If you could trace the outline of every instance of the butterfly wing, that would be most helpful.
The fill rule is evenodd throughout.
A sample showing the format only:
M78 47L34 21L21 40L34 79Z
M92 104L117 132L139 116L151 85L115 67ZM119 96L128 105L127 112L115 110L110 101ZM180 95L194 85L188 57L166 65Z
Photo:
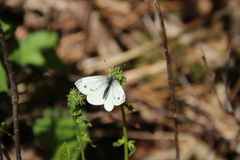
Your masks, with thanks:
M109 82L109 78L104 76L90 76L92 77L88 77L82 78L76 81L75 84L79 91L84 94L87 95L87 100L90 104L95 105L100 105L104 104L104 108L108 111L112 111L114 105L118 106L125 102L126 99L125 94L121 86L117 81L113 80L113 81L110 85ZM104 93L106 93L106 90L109 84L109 91L107 91L107 97L104 97Z
M112 83L113 93L114 105L118 106L125 102L126 99L124 91L122 87L118 82L114 80L113 85Z
M75 84L79 91L84 94L87 95L87 101L91 104L96 105L100 105L104 104L105 100L103 97L104 92L108 85L108 77L102 76L90 76L92 77L88 77L82 78L76 81Z
M109 89L109 91L108 95L104 104L104 108L108 111L111 112L114 106L114 105L118 106L125 102L126 99L124 91L122 88L122 87L118 82L114 80Z

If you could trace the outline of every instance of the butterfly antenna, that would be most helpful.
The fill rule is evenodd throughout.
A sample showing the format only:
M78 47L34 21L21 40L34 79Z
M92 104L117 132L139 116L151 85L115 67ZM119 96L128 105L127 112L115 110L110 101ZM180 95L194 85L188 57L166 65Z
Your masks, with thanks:
M108 64L104 58L105 65L106 64L107 65L109 69L108 68L108 76L110 76L112 77L113 75L112 74L110 75L109 74L110 73L109 70L111 68Z

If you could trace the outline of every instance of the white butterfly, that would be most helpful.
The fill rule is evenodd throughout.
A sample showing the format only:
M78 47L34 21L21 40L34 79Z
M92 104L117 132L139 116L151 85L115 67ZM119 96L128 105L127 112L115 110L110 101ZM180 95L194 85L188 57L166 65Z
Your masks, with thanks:
M104 107L107 111L111 112L114 106L118 106L125 102L126 99L125 94L121 86L113 77L99 76L91 76L89 77L82 78L76 81L75 84L79 91L84 94L87 95L87 100L90 104L95 105L103 105L104 103Z

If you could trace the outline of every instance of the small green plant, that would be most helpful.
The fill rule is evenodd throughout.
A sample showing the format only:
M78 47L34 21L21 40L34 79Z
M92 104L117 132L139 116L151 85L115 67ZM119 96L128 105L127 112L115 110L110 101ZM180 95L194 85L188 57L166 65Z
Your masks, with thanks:
M7 40L10 59L17 64L18 64L23 67L28 65L32 65L40 67L48 66L49 68L57 66L58 68L60 62L57 58L53 52L52 48L58 43L58 35L56 32L44 31L39 31L32 33L31 33L25 38L21 40L16 40L14 36L14 33L17 27L17 26L14 25L0 20L0 22L2 25L3 30L5 39ZM0 61L0 92L3 92L7 91L8 86L7 85L7 81L6 72L4 68L2 63ZM51 62L54 61L54 63Z
M1 132L8 135L9 136L13 138L13 135L9 133L6 129L7 128L6 123L7 122L1 122L0 128L0 132ZM0 135L1 135L1 134L0 133Z
M7 40L12 37L13 37L15 31L17 27L16 25L9 23L6 22L2 20L0 20L0 24L1 23L4 34L5 39Z
M136 149L135 144L134 146L135 141L130 140L129 142L128 138L127 133L126 116L124 108L125 106L128 111L133 111L133 106L125 103L120 106L121 108L122 117L123 125L123 138L120 139L113 143L114 148L115 147L118 147L122 145L124 145L124 160L128 160L128 157L134 153ZM123 72L121 68L119 67L111 67L109 70L108 77L112 77L121 84L127 83L126 82L126 78L123 74ZM129 152L130 150L130 154Z
M72 120L71 116L69 116L69 112L68 109L64 109L52 108L54 109L49 108L51 109L46 109L43 113L43 117L36 120L35 124L33 127L33 132L39 141L42 146L52 152L53 154L50 159L52 160L56 160L58 158L58 154L61 148L63 143L66 142L67 144L72 157L76 159L78 158L80 151L76 149L79 148L78 143L76 140L77 132L76 134L75 124ZM86 126L82 124L78 126L83 134L87 134L87 128ZM83 143L81 147L84 148L86 145L86 143Z
M133 111L133 106L128 104L124 104L120 106L121 108L123 128L123 138L119 139L115 142L113 144L114 147L118 147L122 145L124 145L124 160L128 160L128 157L132 155L135 152L136 148L134 144L136 142L132 140L129 141L128 139L127 130L126 120L126 116L125 112L124 107L126 107L128 111ZM130 150L130 154L129 152Z
M112 77L122 85L123 84L127 82L126 79L126 78L123 74L123 70L119 67L110 67L109 70L108 77Z
M16 29L16 26L12 24L4 22L5 21L0 20L0 24L1 23L4 34L5 39L7 40L12 37ZM0 92L6 92L8 88L7 83L7 77L6 72L0 60Z
M129 154L129 149L130 151L130 156L135 150L134 141L128 141L127 130L126 119L124 107L126 107L129 111L133 111L133 106L128 104L124 103L126 99L125 94L120 84L126 83L126 78L123 74L122 68L118 67L111 67L109 70L108 76L107 77L103 76L94 76L82 78L75 82L76 87L78 88L80 92L87 95L87 101L91 104L96 105L100 105L104 104L104 108L109 112L112 111L114 105L116 106L120 106L122 112L123 126L123 138L114 143L113 144L114 147L120 146L124 144L124 160L128 160ZM78 95L75 93L71 97L71 101L74 101L74 106L79 105L83 105L84 103L82 95ZM74 113L72 110L71 112L73 113L81 114L81 111L78 109L74 109ZM80 97L80 101L75 101L74 100ZM79 104L76 103L78 102Z
M46 58L45 60L43 53L42 55L42 50L54 47L57 44L58 40L58 36L56 32L43 31L40 31L29 34L25 39L19 41L18 44L19 47L12 50L10 57L10 59L16 63L17 63L22 66L31 65L40 66L44 66L46 63Z
M96 146L94 145L93 145L92 141L88 135L87 133L82 130L81 125L85 126L86 127L90 127L92 126L91 123L86 120L84 116L84 112L81 107L81 106L85 104L84 100L83 95L80 94L76 89L72 89L67 97L68 97L68 106L70 110L70 113L74 122L77 133L76 138L78 143L78 147L76 147L80 150L81 156L81 160L85 160L85 152L84 154L85 145L86 143L90 143L94 148Z
M70 155L66 142L64 142L59 152L58 156L58 160L70 160Z
M8 87L7 86L7 79L5 70L2 65L1 60L0 62L0 92L4 92L7 91Z

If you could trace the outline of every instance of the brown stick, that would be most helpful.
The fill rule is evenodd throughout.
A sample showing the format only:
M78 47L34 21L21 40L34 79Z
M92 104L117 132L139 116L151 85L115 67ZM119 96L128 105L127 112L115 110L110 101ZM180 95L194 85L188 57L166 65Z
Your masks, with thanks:
M174 124L175 136L175 140L176 156L176 160L179 160L179 148L178 135L178 131L177 110L175 96L173 80L171 70L171 58L169 54L167 38L166 33L165 27L163 19L163 16L160 7L159 2L158 4L157 0L154 0L155 5L157 10L160 22L160 26L162 27L161 34L163 40L165 56L166 58L167 67L168 81L169 88L171 99L171 107L173 114Z
M218 104L223 111L224 109L223 104L222 104L216 88L215 85L214 80L215 82L215 76L210 69L207 62L204 51L202 47L203 46L199 46L201 47L202 57L202 59L209 75L209 77L210 77L213 90L214 93L217 100Z
M18 102L19 98L18 95L17 86L15 82L14 75L12 70L12 66L10 60L8 59L8 55L7 46L4 38L4 34L3 32L1 22L0 24L0 47L1 51L3 54L3 59L6 67L7 73L8 71L8 76L11 88L11 95L12 105L13 119L14 135L14 139L16 150L16 158L17 160L21 160L22 159L21 156L20 146L19 133L18 114Z

